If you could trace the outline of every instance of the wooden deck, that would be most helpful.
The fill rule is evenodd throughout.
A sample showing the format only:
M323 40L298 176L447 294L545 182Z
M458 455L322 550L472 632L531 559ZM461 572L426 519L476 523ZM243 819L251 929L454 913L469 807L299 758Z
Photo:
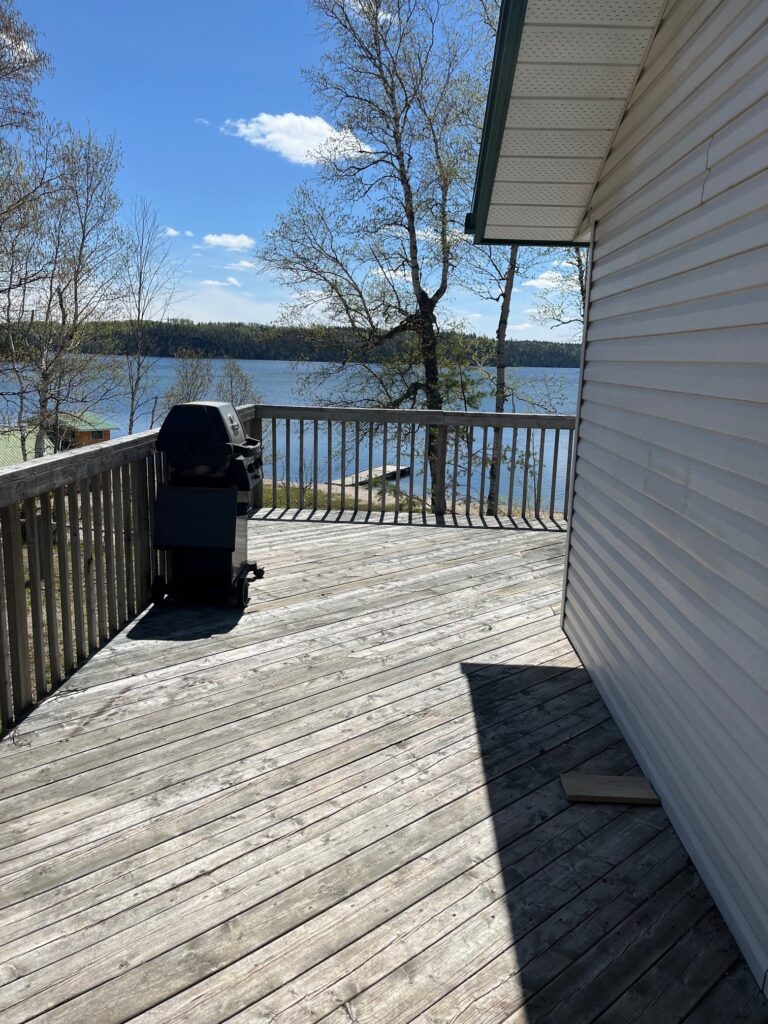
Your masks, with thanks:
M0 1021L105 1024L118 1021L289 1024L448 1024L624 1022L715 1024L768 1021L766 1005L660 807L567 805L557 776L564 771L635 773L634 760L557 624L565 533L561 530L467 529L295 520L285 517L251 524L266 573L246 614L165 606L142 615L1 743Z

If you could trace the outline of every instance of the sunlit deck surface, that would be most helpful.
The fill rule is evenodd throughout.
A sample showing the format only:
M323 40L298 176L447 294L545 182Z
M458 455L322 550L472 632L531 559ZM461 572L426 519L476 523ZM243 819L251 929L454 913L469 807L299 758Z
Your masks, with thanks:
M566 536L559 525L530 530L339 522L316 513L311 523L275 513L250 525L266 572L246 613L167 606L144 613L1 743L0 1020L85 1024L123 1021L365 1024L634 1021L715 1023L768 1020L768 1010L717 912L661 808L565 803L560 772L631 773L639 769L557 623Z

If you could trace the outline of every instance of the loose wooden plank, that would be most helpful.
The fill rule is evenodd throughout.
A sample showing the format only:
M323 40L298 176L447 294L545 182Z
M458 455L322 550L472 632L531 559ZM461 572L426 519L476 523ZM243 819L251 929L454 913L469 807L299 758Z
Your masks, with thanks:
M661 801L648 780L641 776L601 776L576 773L561 774L561 780L567 799L573 802L621 803L644 805L658 805Z

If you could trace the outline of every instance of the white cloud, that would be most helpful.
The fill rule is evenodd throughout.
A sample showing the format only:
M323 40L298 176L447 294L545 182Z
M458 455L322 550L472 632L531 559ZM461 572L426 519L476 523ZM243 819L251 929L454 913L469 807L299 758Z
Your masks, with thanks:
M531 323L523 322L525 323L513 324L508 324L508 329L513 330L522 330L527 329L531 327Z
M240 270L248 270L255 269L257 265L255 261L246 259L241 259L237 261L226 265L225 269Z
M536 277L522 282L522 286L541 289L563 288L575 290L578 288L578 282L569 275L553 270L546 270Z
M195 117L195 123L206 126L210 125L210 121L203 117Z
M205 234L203 240L208 246L219 247L232 251L245 251L251 249L255 244L255 239L245 234L222 233L220 234Z
M240 288L241 286L240 282L235 277L227 277L225 280L205 279L200 282L203 285L207 287L220 287L224 288L229 287L235 287Z
M185 230L184 232L184 236L189 238L194 237L194 233L190 230Z
M279 154L291 162L301 164L317 164L325 156L341 158L368 150L351 132L337 130L320 116L307 116L289 112L282 114L272 114L262 113L250 119L228 119L220 129L223 133L243 139L254 146L258 146Z
M173 227L167 226L165 229L165 235L168 237L175 237L180 236L181 232Z

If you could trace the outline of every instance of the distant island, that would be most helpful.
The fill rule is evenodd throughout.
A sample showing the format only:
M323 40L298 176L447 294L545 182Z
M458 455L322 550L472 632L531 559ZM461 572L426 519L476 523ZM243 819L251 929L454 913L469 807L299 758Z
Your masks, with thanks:
M193 350L203 357L214 358L228 357L247 360L330 361L343 358L346 351L342 345L334 346L334 337L342 341L342 332L329 332L321 337L311 328L231 322L196 322L184 319L173 319L147 325L149 355L160 357L174 357L179 349ZM507 343L507 365L523 367L579 367L580 349L579 344L515 339ZM100 326L97 334L82 344L82 350L93 354L124 353L129 350L130 336L128 323L115 321ZM470 341L478 335L465 335Z

